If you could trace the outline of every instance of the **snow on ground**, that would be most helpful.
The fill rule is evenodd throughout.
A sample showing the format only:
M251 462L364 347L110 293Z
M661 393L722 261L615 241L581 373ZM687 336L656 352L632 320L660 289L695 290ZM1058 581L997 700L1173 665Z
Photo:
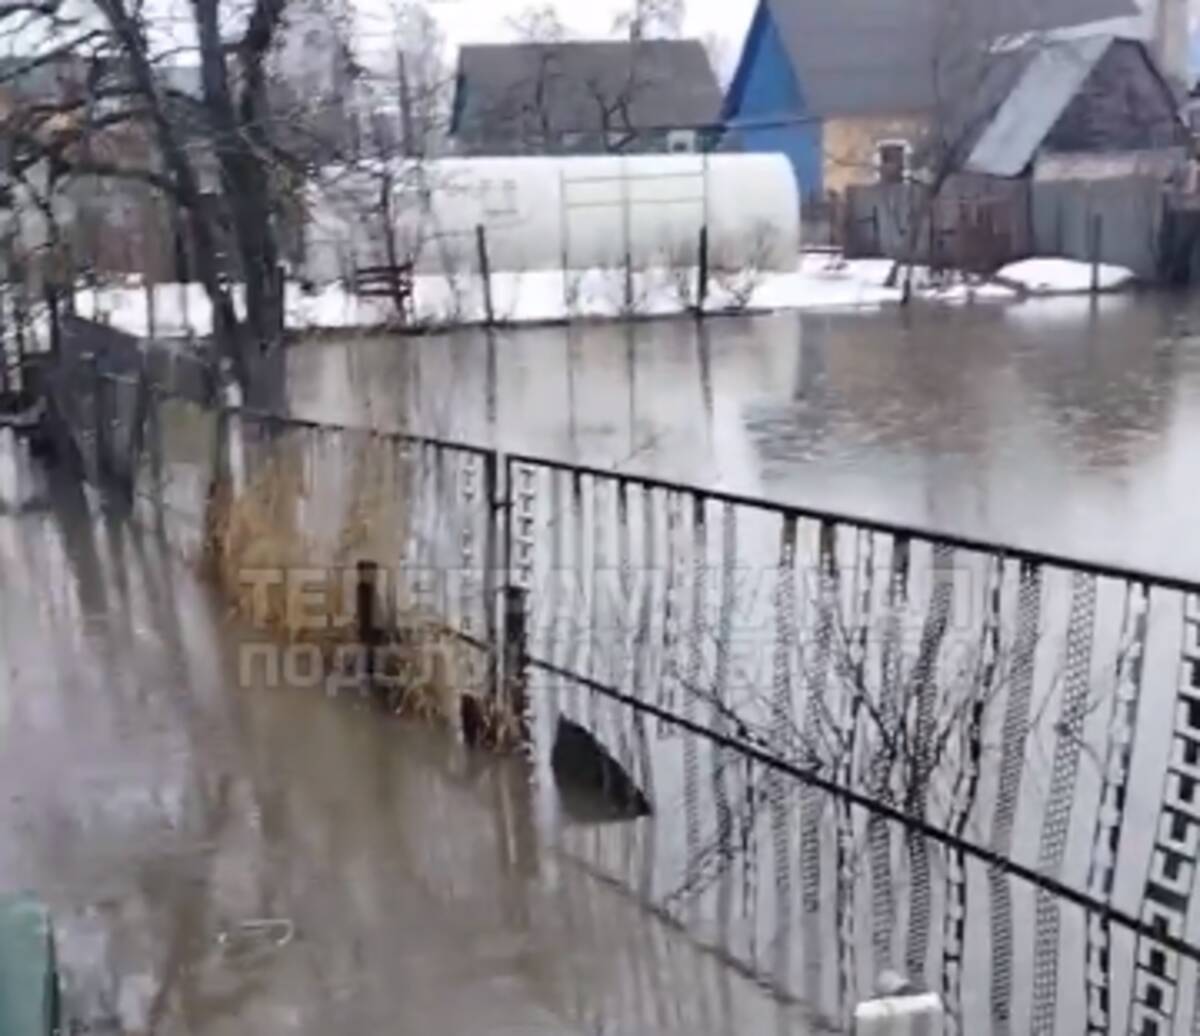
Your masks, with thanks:
M1011 264L1001 269L997 275L997 280L1017 287L1034 295L1054 295L1088 293L1092 286L1092 267L1090 263L1061 258L1034 258ZM1131 286L1135 278L1131 271L1121 266L1101 264L1099 268L1099 290L1114 291Z
M491 278L494 319L512 324L623 316L662 316L686 312L694 306L697 272L693 269L652 269L633 273L631 288L632 305L627 307L625 271L619 267L566 273L559 271L498 272ZM885 285L893 264L887 259L846 260L837 255L805 254L793 272L711 272L707 310L835 310L875 308L900 302L901 289ZM932 278L926 270L916 269L914 281L918 298L941 304L1016 300L1019 289L1038 295L1088 291L1091 283L1090 265L1061 259L1035 259L1007 266L995 282L973 282L960 277ZM286 291L287 323L294 331L383 326L394 317L390 299L357 297L335 283L307 292L290 283ZM418 323L437 326L481 322L485 315L483 284L477 276L466 274L455 277L420 275L414 281L414 305ZM138 335L149 334L149 292L135 280L96 289L81 289L76 296L77 313ZM160 337L209 334L212 309L200 285L155 285L153 300L154 332ZM1101 266L1101 287L1108 292L1130 284L1133 276L1123 268ZM240 292L235 291L235 306L242 308Z

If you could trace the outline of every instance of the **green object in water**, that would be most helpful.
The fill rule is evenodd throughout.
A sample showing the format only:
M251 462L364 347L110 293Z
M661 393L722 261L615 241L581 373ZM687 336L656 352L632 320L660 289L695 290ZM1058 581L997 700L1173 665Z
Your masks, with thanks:
M40 902L30 896L0 896L0 1036L43 1036L57 1032L59 1027L59 996L52 927L48 912Z

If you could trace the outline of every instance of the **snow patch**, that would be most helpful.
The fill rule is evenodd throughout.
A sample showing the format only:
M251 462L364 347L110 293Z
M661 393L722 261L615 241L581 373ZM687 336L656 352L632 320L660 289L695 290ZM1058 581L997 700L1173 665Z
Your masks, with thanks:
M580 271L496 272L491 278L493 314L497 321L516 324L627 316L667 316L686 313L694 306L698 271L691 268L655 268L634 272L628 287L624 269L617 267ZM773 310L828 311L877 308L901 302L901 288L886 285L894 262L886 259L847 260L837 255L805 254L793 272L712 270L706 302L708 312ZM210 335L213 311L200 284L158 284L151 291L139 284L119 282L104 287L79 289L75 301L77 313L135 335L173 338ZM286 321L291 330L332 330L384 326L394 319L391 299L357 296L336 283L307 291L290 282L285 291ZM471 272L452 276L416 275L413 304L418 325L451 325L483 322L486 308L482 281ZM916 297L949 304L1015 299L1013 288L966 280L957 275L934 277L920 267L913 272ZM240 314L243 306L242 290L234 288L234 303Z
M1076 294L1090 292L1092 285L1092 267L1089 263L1063 258L1034 258L1007 265L997 273L997 280L1012 284L1031 294L1040 295ZM1100 264L1098 272L1098 286L1101 291L1113 291L1130 286L1135 281L1135 275L1128 269L1114 265Z

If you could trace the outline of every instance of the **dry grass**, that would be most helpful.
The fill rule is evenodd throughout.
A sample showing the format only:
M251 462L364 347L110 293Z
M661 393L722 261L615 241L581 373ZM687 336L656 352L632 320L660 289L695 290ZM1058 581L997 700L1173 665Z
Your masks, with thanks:
M385 592L377 596L380 632L375 643L374 691L390 711L445 723L459 720L472 672L482 673L487 663L480 653L449 636L435 617L408 606L392 577L404 566L408 536L405 503L406 461L397 456L390 441L365 433L332 449L313 449L309 440L289 431L268 444L254 445L253 473L239 493L226 481L215 489L209 501L205 560L215 581L230 598L235 614L286 642L317 644L331 674L341 668L360 638L354 619L357 562L373 561L382 568ZM269 585L256 585L246 577L251 570L323 573L324 592L317 595L323 615L314 616L313 607L298 608L283 579ZM495 716L487 719L487 743L508 743L508 725Z

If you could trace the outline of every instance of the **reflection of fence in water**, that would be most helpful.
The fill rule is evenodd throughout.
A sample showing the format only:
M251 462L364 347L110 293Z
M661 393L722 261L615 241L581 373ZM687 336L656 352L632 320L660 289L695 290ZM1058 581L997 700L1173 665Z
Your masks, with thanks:
M509 505L498 507L499 454L443 441L229 411L226 442L246 483L286 456L304 473L296 520L317 541L329 543L345 524L345 508L382 462L392 473L373 488L404 497L403 548L378 563L430 574L436 583L426 601L453 627L495 644L495 562L504 548L511 580L528 589L537 745L543 758L558 709L589 724L657 805L653 822L566 832L568 854L684 922L700 944L841 1023L887 970L941 990L959 1031L1077 1030L1167 1031L1196 1012L1197 949L1187 927L1200 833L1200 605L1191 584L830 516L662 482L514 456L504 466ZM144 414L142 479L191 468L194 515L202 515L219 415L153 394Z
M539 740L546 744L556 708L590 725L655 799L657 819L639 829L570 835L571 847L693 924L781 988L804 994L838 1020L888 970L940 988L962 1028L1067 1029L1084 1016L1092 1032L1191 1015L1200 951L1185 945L1199 823L1193 800L1200 746L1197 648L1194 588L1180 583L894 530L646 480L519 457L509 459L518 510L515 576L530 590L532 671L542 685ZM932 842L913 827L878 818L684 729L672 717L730 736L962 839ZM1016 865L1016 875L988 863L991 851ZM1173 714L1177 729L1138 719ZM607 690L644 704L641 710L613 701ZM1167 946L1147 937L1159 930L1180 941ZM1175 695L1183 652L1184 684Z
M450 628L480 640L496 641L498 530L495 514L497 459L492 451L432 438L299 420L234 408L217 409L168 390L143 370L133 375L96 373L93 367L71 364L60 377L58 398L69 401L62 416L83 460L85 477L98 484L117 482L131 495L137 514L155 524L163 515L172 519L168 529L181 549L192 555L204 549L205 524L214 480L222 471L229 475L235 500L254 493L268 506L279 495L273 479L296 490L286 510L284 532L304 553L286 562L310 568L350 563L358 553L369 554L384 570L382 591L403 605L437 613Z

